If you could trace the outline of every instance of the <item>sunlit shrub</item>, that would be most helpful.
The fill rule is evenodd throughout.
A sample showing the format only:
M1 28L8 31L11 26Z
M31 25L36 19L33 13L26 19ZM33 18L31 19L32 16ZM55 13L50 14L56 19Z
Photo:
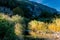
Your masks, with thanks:
M12 21L17 22L22 22L23 21L23 17L17 15L13 15L15 16L12 16L11 20L12 18Z
M15 26L15 33L19 39L23 39L23 29L24 31L22 24L18 23L16 23Z
M21 38L22 33L23 29L23 25L21 23L23 22L23 18L17 15L13 16L12 17L12 18L7 15L3 14L0 14L0 39L7 40L16 40L18 36L18 39L20 37Z
M60 19L58 18L56 19L55 20L54 18L53 23L49 24L48 28L53 32L60 32Z
M34 20L29 23L29 27L28 27L30 31L29 33L33 36L35 37L39 34L42 33L46 33L47 29L47 27L45 23L43 22L38 21Z
M23 35L24 27L23 28L24 24L23 26L24 20L24 18L18 15L14 15L14 17L13 15L11 19L15 24L14 28L15 26L14 30L16 35L19 39L23 39Z
M23 21L24 18L18 15L13 15L15 16L9 17L9 16L2 13L0 15L0 19L4 19L9 21L18 22L23 22L24 20Z
M20 36L18 35L22 34L23 30L24 30L22 24L18 23L16 23L15 26L15 31L16 35Z
M10 20L10 17L9 16L4 14L5 13L0 13L0 19L3 19Z
M12 39L10 40L15 39L16 35L15 37L14 29L14 25L15 23L9 19L11 19L9 16L2 13L0 15L0 39L3 40L7 40Z

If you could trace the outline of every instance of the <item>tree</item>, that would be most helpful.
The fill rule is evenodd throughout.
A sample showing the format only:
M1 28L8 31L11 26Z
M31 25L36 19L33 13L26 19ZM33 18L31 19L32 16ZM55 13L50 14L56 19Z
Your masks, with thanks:
M14 9L13 10L14 14L13 12L13 15L19 14L17 15L23 16L24 14L23 10L21 8L17 7Z
M45 12L43 12L41 13L41 17L48 18L48 17L52 17L52 14L47 12L46 10Z

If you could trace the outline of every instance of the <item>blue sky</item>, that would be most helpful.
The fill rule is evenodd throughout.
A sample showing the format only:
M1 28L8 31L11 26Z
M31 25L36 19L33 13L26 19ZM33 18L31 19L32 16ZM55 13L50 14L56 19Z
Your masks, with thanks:
M30 1L34 1L40 3L41 3L50 7L57 9L59 12L60 10L60 0L32 0Z

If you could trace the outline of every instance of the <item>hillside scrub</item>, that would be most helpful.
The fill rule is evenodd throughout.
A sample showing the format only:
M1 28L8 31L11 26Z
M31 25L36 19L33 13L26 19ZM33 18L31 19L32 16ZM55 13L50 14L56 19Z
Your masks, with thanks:
M48 28L54 32L60 32L60 18L56 18L56 20L55 18L51 24L49 24L49 26L47 27L50 27Z
M6 40L15 40L19 38L16 38L20 35L21 36L23 31L23 27L21 23L22 23L23 20L22 19L20 16L12 16L12 18L7 15L3 14L0 14L0 39L3 40L1 39ZM13 21L13 19L14 19L14 20ZM20 21L20 22L19 23L19 21Z
M56 34L60 32L60 24L59 26L60 22L60 18L56 18L52 20L52 23L43 22L43 21L32 20L30 21L29 19L22 17L18 15L13 15L15 16L9 17L9 16L4 14L0 14L0 31L1 29L0 34L0 39L2 39L9 40L9 39L13 40L18 39L16 40L21 39L25 39L23 38L27 35L24 35L24 32L27 28L30 35L27 36L31 36L33 38L42 38L40 37L44 38L47 37L47 38L51 36L51 39L54 35L52 37L52 34ZM55 35L58 36L60 35ZM27 25L27 26L26 27L26 25ZM9 35L9 36L8 37L8 35Z
M41 22L34 20L30 22L28 27L30 31L29 34L30 32L31 36L37 37L38 34L42 33L46 33L47 29L47 27L45 23L43 22Z
M30 31L29 30L29 34L33 37L36 38L39 37L37 38L43 37L43 38L47 35L45 34L49 34L48 38L49 36L50 38L50 34L56 34L54 33L58 34L56 33L60 32L60 24L59 26L60 22L60 19L56 18L58 19L54 19L53 22L48 24L48 23L41 22L36 20L34 20L30 22L29 21L29 26L28 27ZM45 36L44 37L44 35L45 35ZM52 35L51 36L52 38ZM58 35L57 34L57 36L58 36ZM56 36L55 35L55 37L56 37Z

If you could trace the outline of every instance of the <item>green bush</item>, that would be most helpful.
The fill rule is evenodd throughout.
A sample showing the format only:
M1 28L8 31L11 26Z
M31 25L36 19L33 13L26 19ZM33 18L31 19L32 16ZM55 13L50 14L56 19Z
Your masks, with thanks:
M14 14L13 12L13 15L19 14L17 15L23 16L24 14L23 10L21 8L17 7L14 9L13 10Z
M14 30L14 23L10 21L8 21L4 19L0 19L0 39L12 39L10 40L14 39L15 35Z
M52 17L53 14L45 11L46 12L43 12L41 13L41 17L45 18L49 18Z

